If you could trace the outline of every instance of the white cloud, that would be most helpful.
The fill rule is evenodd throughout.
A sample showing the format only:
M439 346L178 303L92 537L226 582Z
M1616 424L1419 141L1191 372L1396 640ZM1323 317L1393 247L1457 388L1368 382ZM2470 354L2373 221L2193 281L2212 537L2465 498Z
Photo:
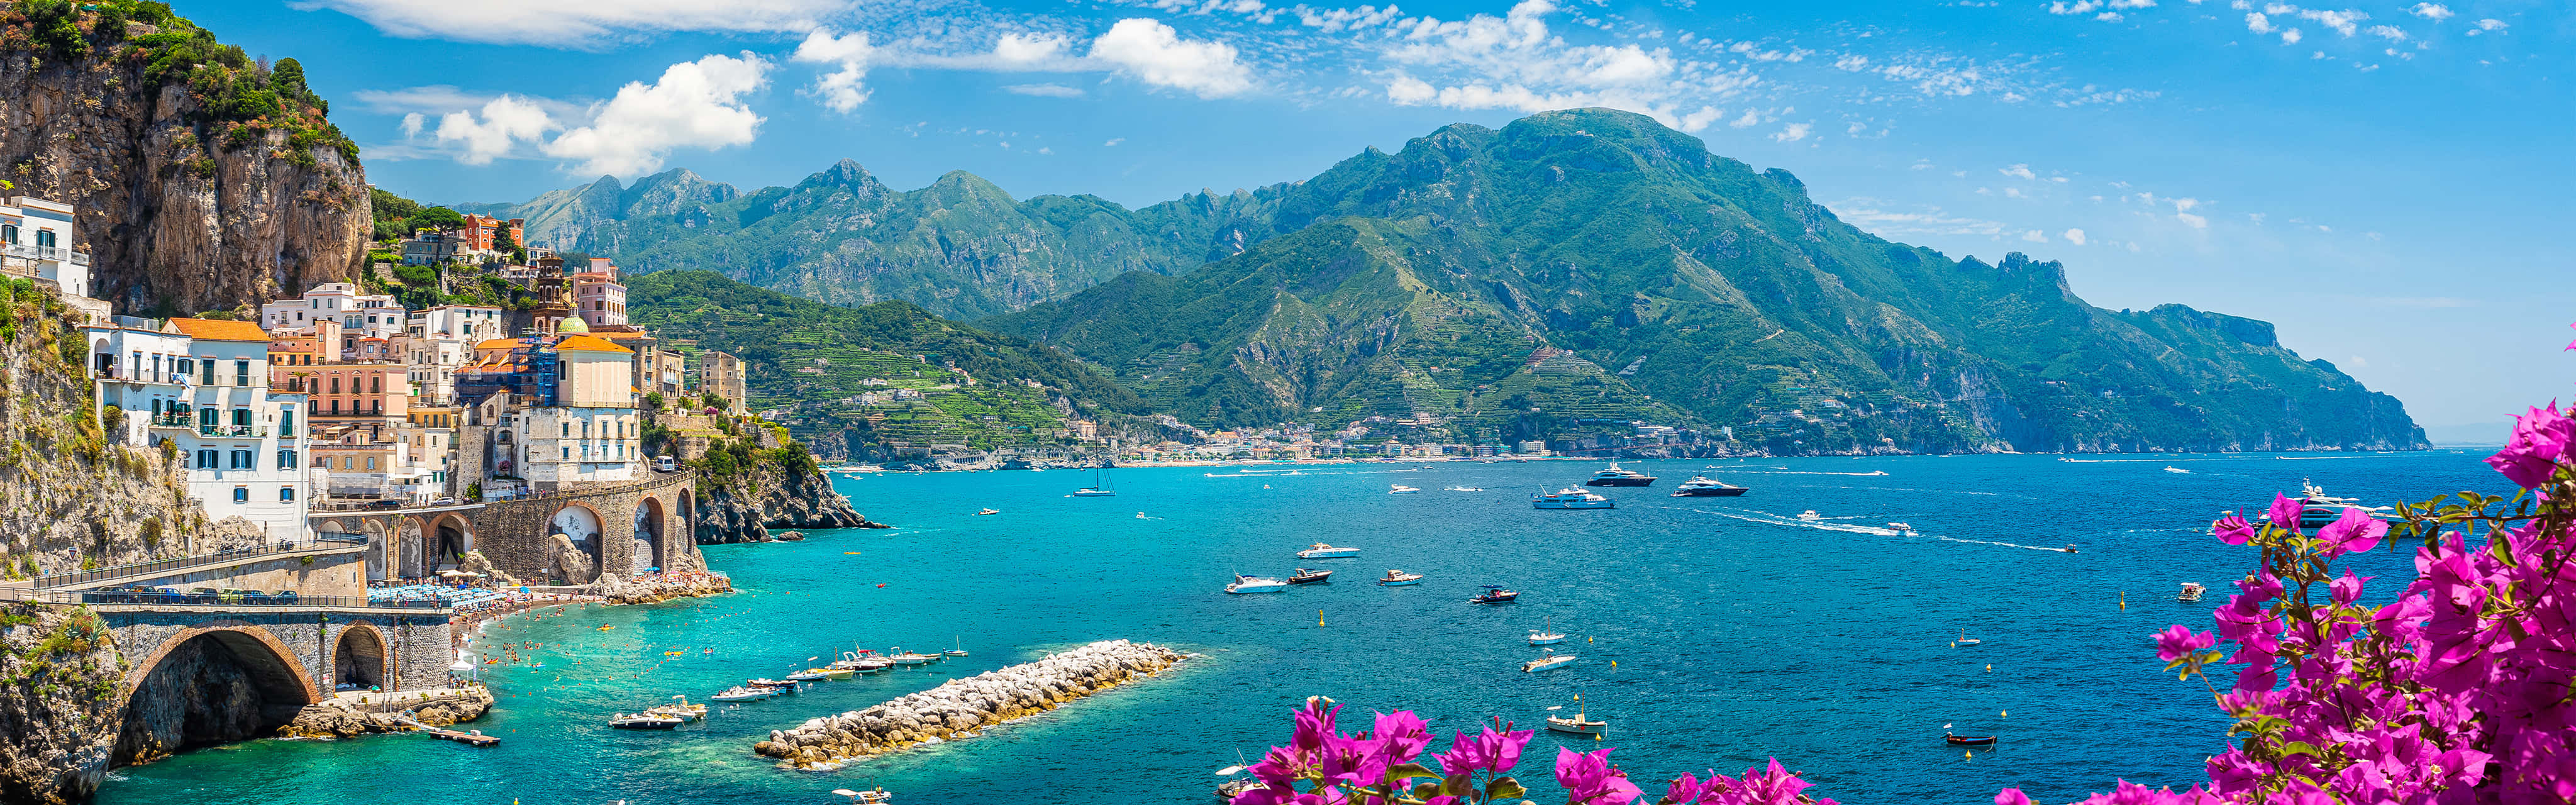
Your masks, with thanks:
M2179 212L2187 212L2197 207L2199 204L2198 199L2186 197L2180 198L2167 199Z
M2023 198L2024 194L2020 188L2016 187L2008 187L2003 191L2005 196L2013 198Z
M2392 42L2402 42L2408 40L2408 35L2403 30L2387 25L2374 25L2367 30L2371 34L2386 39Z
M2081 228L2071 228L2066 230L2062 233L2062 237L2071 244L2081 246L2087 244L2087 235Z
M1219 42L1183 40L1173 28L1153 19L1133 18L1121 20L1092 42L1089 57L1113 66L1120 73L1152 85L1189 91L1205 99L1242 93L1253 86L1249 70L1238 62L1236 48Z
M822 19L847 10L847 0L738 0L716 4L699 0L333 0L290 0L289 6L299 10L337 10L364 21L388 35L405 38L566 47L589 47L641 35L690 31L767 33L811 30Z
M670 151L682 147L712 149L752 143L764 119L745 105L741 97L765 87L770 63L746 51L739 58L717 55L673 65L655 83L629 82L611 100L596 106L590 124L568 130L540 149L549 156L578 162L572 172L630 176L659 170Z
M2437 21L2445 20L2455 15L2453 11L2446 6L2441 4L2428 2L2420 2L2407 10L2409 13L2422 18Z
M441 144L456 143L465 149L457 157L458 162L469 165L485 165L502 156L508 155L519 141L535 141L557 125L539 105L511 95L502 95L483 105L479 118L473 111L456 111L442 116L434 136ZM405 124L406 133L416 133L418 129L407 116Z
M1065 37L1014 32L998 37L991 54L996 60L1009 64L1034 65L1055 61L1062 58L1070 51L1071 43Z
M2248 12L2244 18L2249 31L2258 34L2264 34L2271 33L2274 29L2267 15L2259 12Z
M1016 94L1041 97L1069 98L1082 96L1086 94L1083 89L1052 83L1040 83L1036 84L1003 85L1002 90Z
M399 129L406 139L416 137L424 127L424 115L419 112L409 112L402 117Z
M2369 14L2355 10L2336 11L2308 9L2296 12L2300 18L2312 20L2331 29L2348 38L2356 34L2358 22L2369 19Z
M2477 32L2497 31L2506 29L2509 25L2502 20L2491 18L2482 18L2475 23Z
M2034 172L2025 164L2016 164L2006 168L1998 170L2001 174L2008 176L2027 180L2036 178Z
M1119 145L1124 142L1126 138L1115 138L1107 140L1103 144L1104 147L1114 147Z
M2301 29L2297 28L2291 28L2281 32L2280 38L2284 45L2296 44L2304 38Z
M1793 142L1805 139L1811 133L1812 123L1793 123L1786 125L1784 129L1771 135L1771 139L1780 142Z
M810 33L792 55L797 62L835 64L840 69L818 76L811 92L820 98L826 107L845 114L855 111L870 95L862 84L873 51L867 32L858 32L836 37L829 29L817 28Z
M1859 55L1847 55L1837 59L1831 65L1837 69L1852 72L1857 72L1867 69L1870 61L1868 57Z
M2029 242L2042 243L2050 242L2048 236L2040 230L2028 230L2021 235L2021 240Z
M2188 213L2178 213L2174 216L2177 220L2194 229L2205 229L2208 221L2205 217Z
M1937 207L1927 207L1921 212L1897 212L1884 209L1884 202L1868 198L1854 198L1831 206L1836 216L1847 222L1881 236L1966 235L2001 237L2006 233L2006 225L1993 221L1952 216Z

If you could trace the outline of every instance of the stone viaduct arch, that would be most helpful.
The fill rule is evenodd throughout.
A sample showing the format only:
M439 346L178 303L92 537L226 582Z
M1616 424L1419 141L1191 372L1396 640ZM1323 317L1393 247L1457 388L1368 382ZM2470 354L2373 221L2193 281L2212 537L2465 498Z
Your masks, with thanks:
M215 620L185 628L161 642L141 661L133 664L120 687L124 724L111 758L111 765L123 765L160 757L192 745L242 740L265 735L291 720L299 709L323 698L312 676L296 653L264 627L236 620Z
M398 690L398 667L391 642L384 633L368 620L353 620L342 629L331 650L332 674L331 679L334 691L346 686L354 689L380 688L384 690Z

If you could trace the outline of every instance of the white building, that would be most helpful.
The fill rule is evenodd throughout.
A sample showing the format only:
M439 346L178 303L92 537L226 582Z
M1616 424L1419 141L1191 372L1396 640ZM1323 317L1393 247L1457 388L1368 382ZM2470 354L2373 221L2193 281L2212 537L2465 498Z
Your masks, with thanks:
M126 422L117 434L129 445L171 441L186 472L188 492L214 521L238 515L264 527L271 539L301 541L310 537L306 516L313 489L306 465L308 423L303 419L304 395L270 391L267 334L251 322L174 318L163 324L119 316L108 323L85 328L101 409L111 404L124 411Z
M76 250L74 206L32 197L16 196L0 201L0 272L51 283L60 291L66 302L88 314L95 321L111 313L106 303L91 298L95 292L90 271L90 255Z
M270 330L308 327L316 319L329 318L338 320L347 336L353 339L367 337L391 339L401 334L409 321L405 311L391 295L366 295L353 283L325 283L308 290L302 298L275 300L262 305L261 327Z
M407 359L411 383L418 396L417 404L428 406L446 406L455 404L455 372L474 358L473 346L483 340L504 337L506 329L501 309L496 307L450 305L411 311L408 318Z
M635 480L641 459L641 428L632 381L632 351L595 336L577 334L563 337L553 345L559 368L556 406L526 408L514 415L524 451L518 466L523 477L538 489L554 489L573 484Z

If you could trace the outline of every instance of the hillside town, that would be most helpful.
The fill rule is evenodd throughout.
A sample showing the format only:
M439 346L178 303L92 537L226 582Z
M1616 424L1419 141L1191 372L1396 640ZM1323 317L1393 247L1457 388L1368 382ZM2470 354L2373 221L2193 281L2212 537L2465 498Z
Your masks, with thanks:
M742 416L746 393L739 361L721 353L689 353L628 322L618 267L603 257L566 262L543 250L525 250L526 264L506 263L521 222L471 217L454 230L424 230L398 244L405 263L488 265L529 303L518 306L451 304L411 307L353 282L325 283L260 305L255 315L148 318L110 314L109 304L83 294L91 285L88 256L55 244L75 243L71 206L16 196L0 209L0 242L7 242L5 273L51 282L82 315L98 415L114 443L161 448L185 468L189 494L215 522L239 517L276 542L310 540L314 513L512 500L644 480L702 452L725 418ZM666 440L682 455L647 455L647 412L662 412L702 438Z

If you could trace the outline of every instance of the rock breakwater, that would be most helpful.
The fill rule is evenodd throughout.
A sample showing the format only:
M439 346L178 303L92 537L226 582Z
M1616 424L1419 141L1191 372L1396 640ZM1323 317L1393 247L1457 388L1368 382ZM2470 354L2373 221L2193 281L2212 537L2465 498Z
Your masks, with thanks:
M794 729L772 731L769 738L754 745L755 753L781 760L782 766L811 770L836 768L850 760L897 751L913 745L968 737L987 727L1050 710L1066 703L1168 669L1189 655L1149 643L1114 640L1097 642L1031 662L960 679L862 710L813 719Z
M495 699L487 689L478 686L427 691L408 691L336 696L321 703L304 707L292 722L278 730L281 736L311 738L342 738L374 733L404 732L416 729L414 723L435 727L444 727L478 718L490 709Z

